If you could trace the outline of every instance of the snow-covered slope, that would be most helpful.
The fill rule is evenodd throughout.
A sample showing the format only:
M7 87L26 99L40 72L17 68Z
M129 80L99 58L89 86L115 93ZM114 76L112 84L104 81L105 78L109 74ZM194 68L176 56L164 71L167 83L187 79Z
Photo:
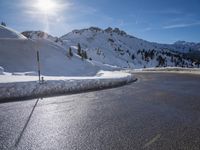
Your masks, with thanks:
M92 75L96 74L99 68L91 63L91 62L87 60L83 60L78 56L74 53L73 57L69 57L67 51L61 46L50 40L42 39L37 39L33 40L24 38L19 38L24 36L22 36L16 32L12 31L5 27L2 26L0 34L1 39L0 40L0 66L4 68L4 71L9 72L23 72L32 71L37 72L36 51L38 49L40 53L41 73L44 75L53 75L62 76L66 75L75 76ZM17 35L15 37L9 35ZM9 30L8 34L4 34L8 32Z
M22 39L26 39L26 37L16 31L13 30L7 27L0 25L0 39L3 38L7 38Z
M82 61L78 56L73 56L72 58L68 58L66 52L63 48L56 45L51 42L43 40L32 41L30 40L17 40L11 39L13 40L0 40L0 54L1 52L0 59L0 65L8 72L18 72L37 71L36 53L36 49L39 49L40 51L41 73L45 75L76 75L80 76L85 75L92 75L96 73L98 69L98 68L94 66L86 60Z
M193 60L185 56L183 52L189 51L188 47L184 49L176 44L160 44L146 41L132 36L127 34L127 33L116 28L115 29L109 28L105 30L96 27L92 27L87 29L75 30L65 35L60 38L62 40L65 47L76 46L79 42L82 49L87 51L88 57L92 60L105 64L122 67L129 68L134 68L153 67L160 66L158 67L169 66L193 67L199 67L199 60Z
M184 52L199 51L200 51L200 43L189 42L183 41L178 41L173 44L173 45L175 48L177 50L181 52L181 51Z

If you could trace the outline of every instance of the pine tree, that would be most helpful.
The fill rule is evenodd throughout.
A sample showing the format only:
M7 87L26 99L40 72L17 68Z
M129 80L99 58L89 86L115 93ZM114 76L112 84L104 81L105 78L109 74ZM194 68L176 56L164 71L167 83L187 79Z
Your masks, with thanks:
M87 52L85 50L84 54L84 58L87 59L88 59Z
M74 56L73 55L71 47L69 47L69 51L68 52L70 57Z
M79 42L78 44L77 47L78 45L77 54L82 57L81 51L81 47Z
M83 50L81 53L81 58L84 59L88 59L87 52Z
M149 59L148 56L148 52L146 50L144 53L144 57L145 61L147 61L148 63Z
M159 65L160 67L165 65L165 63L166 59L159 55L157 58L158 63L158 67Z
M6 26L6 23L5 22L1 22L2 27L3 26Z
M84 51L81 51L81 59L84 60Z
M133 53L132 55L132 60L136 59L135 58L135 55Z

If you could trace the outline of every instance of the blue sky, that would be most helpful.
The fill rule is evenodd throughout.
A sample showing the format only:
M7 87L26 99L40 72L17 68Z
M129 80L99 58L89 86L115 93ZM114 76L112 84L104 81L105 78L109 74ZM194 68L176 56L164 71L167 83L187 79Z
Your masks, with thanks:
M46 1L44 0L5 0L0 2L0 21L6 22L8 26L18 31L33 30L41 30L46 31L55 36L60 36L65 34L74 29L86 28L92 26L97 26L101 28L114 27L120 28L132 35L146 40L163 43L172 43L178 40L183 40L196 42L200 42L200 0L189 0L191 1L182 0L108 0L47 0L53 2L56 6L53 11L45 13L33 6L38 1Z

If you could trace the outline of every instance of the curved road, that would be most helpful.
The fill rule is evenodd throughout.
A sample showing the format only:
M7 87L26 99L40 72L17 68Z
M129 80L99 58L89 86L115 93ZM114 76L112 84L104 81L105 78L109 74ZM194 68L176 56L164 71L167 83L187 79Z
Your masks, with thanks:
M123 150L134 149L138 150L142 149L155 150L200 150L200 76L196 75L175 74L163 73L137 73L138 81L129 85L117 88L85 93L63 96L17 102L0 103L0 150L15 149L26 149L41 150L45 149L54 150L81 150L96 149L101 150L116 149Z

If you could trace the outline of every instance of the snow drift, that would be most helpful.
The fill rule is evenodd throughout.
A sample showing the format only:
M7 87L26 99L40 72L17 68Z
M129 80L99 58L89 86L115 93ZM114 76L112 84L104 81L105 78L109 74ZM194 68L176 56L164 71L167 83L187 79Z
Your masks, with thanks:
M0 100L12 99L27 98L49 96L60 94L65 94L81 92L90 90L94 90L113 87L126 84L137 80L131 74L122 72L100 72L96 75L98 76L90 77L56 77L45 77L45 80L43 84L38 83L37 78L38 77L24 77L24 75L21 79L18 75L16 80L16 76L7 76L7 79L5 75L1 76L0 77L0 81L5 81L0 83ZM8 78L15 78L13 79L13 83L11 79ZM9 82L5 82L7 81L5 80L9 80Z

